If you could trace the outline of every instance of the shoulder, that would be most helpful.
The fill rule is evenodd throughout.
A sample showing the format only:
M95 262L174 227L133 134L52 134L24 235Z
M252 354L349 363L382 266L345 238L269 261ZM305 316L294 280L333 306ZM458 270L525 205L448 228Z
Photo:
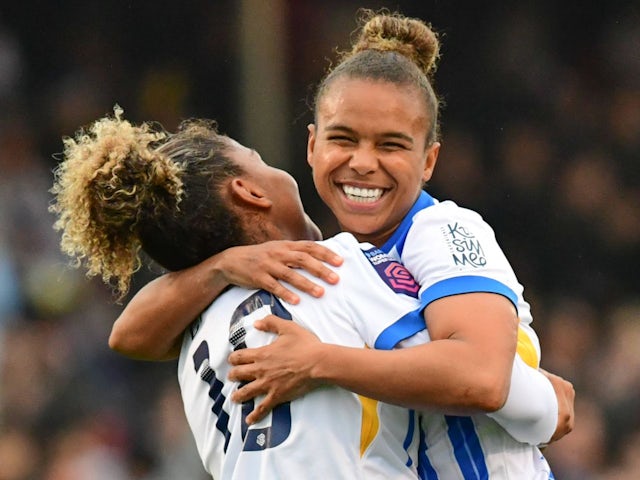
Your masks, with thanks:
M414 217L414 222L426 219L442 219L463 218L473 220L479 222L484 222L482 216L477 212L468 208L460 206L453 201L449 200L437 202L435 204L416 213Z
M351 233L345 232L341 232L327 239L317 242L322 245L341 255L344 254L348 255L360 250L360 244L356 238Z
M471 236L475 237L479 236L484 237L487 235L492 238L494 233L491 227L483 218L479 213L468 208L458 206L454 201L443 201L419 212L414 216L412 225L408 234L409 238L417 236L422 239L427 235L431 234L447 238L461 236L467 237Z

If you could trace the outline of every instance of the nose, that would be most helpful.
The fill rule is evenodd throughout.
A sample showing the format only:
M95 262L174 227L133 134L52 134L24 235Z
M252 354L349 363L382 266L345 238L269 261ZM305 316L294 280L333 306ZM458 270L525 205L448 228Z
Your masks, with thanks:
M364 175L372 173L377 170L379 163L375 150L368 148L359 148L352 152L349 162L349 167L355 171L360 175Z

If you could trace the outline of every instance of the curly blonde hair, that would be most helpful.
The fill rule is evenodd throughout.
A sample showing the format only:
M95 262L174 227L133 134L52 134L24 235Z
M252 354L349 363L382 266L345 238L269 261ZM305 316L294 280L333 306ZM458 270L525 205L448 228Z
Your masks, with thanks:
M355 39L350 50L339 54L339 63L329 71L319 85L316 94L314 104L316 119L319 102L336 80L343 77L365 79L394 83L398 85L414 85L422 95L428 112L432 121L427 137L427 144L437 141L439 134L438 114L440 103L432 86L433 78L440 55L440 44L438 35L430 25L419 19L407 17L397 12L391 13L385 9L375 12L368 9L360 9Z
M210 182L214 176L220 181L241 171L224 154L229 145L229 138L217 133L215 122L202 120L185 121L177 134L169 134L156 124L148 123L134 125L123 118L123 110L116 105L113 115L97 120L87 128L81 128L73 138L63 138L64 149L62 161L54 171L55 180L51 190L55 199L49 209L58 216L53 228L62 231L61 250L72 258L72 266L85 266L89 277L98 275L107 283L113 285L119 301L128 291L132 275L141 267L141 249L165 268L178 269L195 264L211 255L211 247L203 247L208 241L219 241L208 222L220 226L212 216L217 206L224 208L223 201L215 192L217 184ZM238 239L225 240L219 243L224 247ZM230 225L229 232L238 235L238 229ZM204 208L207 212L199 218L199 211ZM230 214L225 210L221 210L222 217Z

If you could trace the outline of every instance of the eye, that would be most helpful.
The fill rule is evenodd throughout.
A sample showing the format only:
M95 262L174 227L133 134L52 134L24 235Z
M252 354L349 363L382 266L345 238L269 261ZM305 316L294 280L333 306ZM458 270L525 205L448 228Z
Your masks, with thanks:
M388 150L406 150L408 147L404 144L397 142L393 142L389 141L391 142L385 142L381 144L381 148Z
M327 138L330 140L334 140L335 141L344 140L348 141L352 139L351 138L345 135L331 135Z
M355 139L351 137L344 135L330 135L328 138L329 141L332 142L345 145L349 144L353 144L355 143Z

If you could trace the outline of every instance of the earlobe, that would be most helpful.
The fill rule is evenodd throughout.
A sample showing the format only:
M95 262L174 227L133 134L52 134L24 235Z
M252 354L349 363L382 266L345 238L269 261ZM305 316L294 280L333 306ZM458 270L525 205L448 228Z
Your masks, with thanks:
M441 144L439 142L435 142L427 149L426 156L425 167L423 171L423 182L426 182L430 180L433 174L437 161Z
M313 161L312 159L315 146L316 134L316 126L313 124L309 124L307 128L308 128L308 132L307 157L307 161L309 165L313 167Z
M245 178L235 177L229 184L229 189L233 202L242 205L257 208L267 209L271 207L273 202L268 196L267 192L254 182Z

